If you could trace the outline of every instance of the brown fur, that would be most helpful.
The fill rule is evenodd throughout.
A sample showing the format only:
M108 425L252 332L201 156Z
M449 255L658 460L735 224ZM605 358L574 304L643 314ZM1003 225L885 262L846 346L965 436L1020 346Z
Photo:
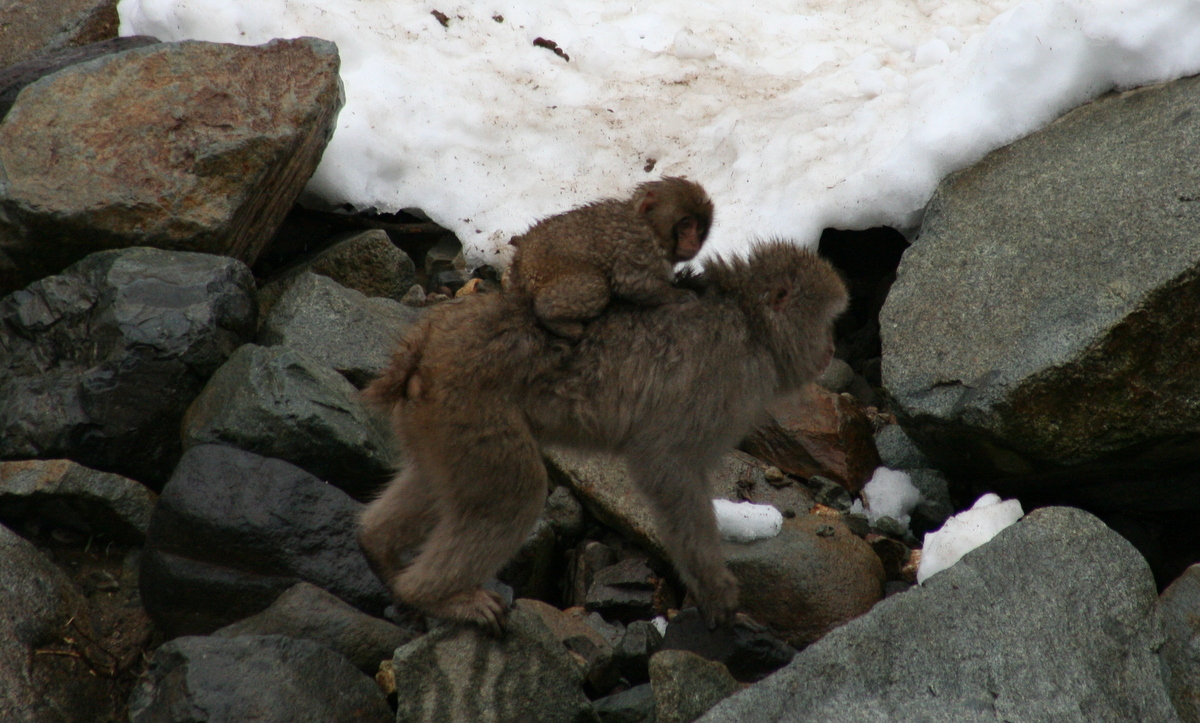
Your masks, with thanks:
M672 286L674 263L694 258L704 243L712 222L713 206L702 186L682 178L670 177L639 185L631 197L595 202L543 220L512 241L518 250L505 277L508 286L532 298L535 314L550 331L574 341L583 334L583 322L598 316L613 297L652 307L686 299L688 294Z
M506 613L498 598L480 586L516 552L539 516L547 493L547 475L539 452L543 443L607 450L621 454L656 515L658 531L682 579L694 593L710 624L726 622L736 607L737 587L722 558L707 477L721 456L747 433L770 401L817 378L832 356L832 322L846 307L846 290L835 270L816 256L789 243L776 241L758 245L747 260L707 261L692 301L652 308L620 303L590 324L584 337L574 347L546 332L533 316L528 299L509 292L475 295L434 307L398 348L390 368L365 391L367 398L391 410L394 425L411 463L362 515L358 538L372 565L397 598L433 615L501 628Z

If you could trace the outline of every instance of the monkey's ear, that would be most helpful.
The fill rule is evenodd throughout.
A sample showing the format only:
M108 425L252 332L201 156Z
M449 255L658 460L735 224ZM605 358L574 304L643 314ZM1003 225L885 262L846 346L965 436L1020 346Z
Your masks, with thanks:
M659 201L655 192L656 191L650 190L645 193L639 205L637 211L638 215L645 215L652 211Z

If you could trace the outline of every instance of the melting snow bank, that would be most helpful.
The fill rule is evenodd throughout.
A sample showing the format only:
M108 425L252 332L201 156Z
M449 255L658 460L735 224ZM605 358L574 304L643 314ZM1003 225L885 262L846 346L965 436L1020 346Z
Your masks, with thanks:
M757 540L773 538L779 534L782 528L783 516L773 505L757 504L746 502L737 503L722 499L714 499L713 503L719 532L724 539L732 542L745 543Z
M387 211L416 206L460 237L472 262L503 261L507 239L537 219L600 196L623 194L636 183L665 174L684 174L704 184L717 205L716 221L705 252L743 248L749 236L783 236L814 245L823 228L913 227L940 179L1104 92L1200 72L1200 3L1190 0L941 0L935 3L844 0L721 2L587 0L555 5L533 0L505 0L484 4L450 0L436 4L447 24L432 16L433 4L338 0L120 0L121 33L248 44L307 34L333 40L339 47L347 103L308 191L325 201ZM556 42L570 61L532 43L538 37Z
M1014 498L1003 502L997 494L988 493L979 498L971 508L949 518L940 530L925 534L920 565L918 569L917 578L918 585L935 574L952 566L964 555L992 539L1002 530L1018 521L1024 514L1020 502Z

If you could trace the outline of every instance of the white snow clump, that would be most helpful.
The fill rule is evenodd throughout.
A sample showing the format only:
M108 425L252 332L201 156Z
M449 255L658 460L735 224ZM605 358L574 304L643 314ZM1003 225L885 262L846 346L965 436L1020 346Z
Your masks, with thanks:
M780 533L783 519L782 514L774 506L745 502L737 503L722 499L714 499L713 503L719 532L724 539L731 542L745 543L774 537Z
M1003 500L993 492L979 498L971 508L949 518L940 530L925 534L921 560L917 574L918 585L933 575L954 565L962 556L989 541L1002 530L1019 520L1024 514L1021 504L1017 499Z
M906 526L910 523L911 511L924 499L919 490L912 484L910 476L905 472L878 466L870 480L861 491L862 501L855 501L851 509L851 513L864 514L873 525L880 517L887 516Z

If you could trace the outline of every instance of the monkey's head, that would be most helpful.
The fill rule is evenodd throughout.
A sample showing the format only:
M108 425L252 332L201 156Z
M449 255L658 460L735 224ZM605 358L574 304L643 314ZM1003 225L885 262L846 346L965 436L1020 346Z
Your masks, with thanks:
M765 345L774 359L783 391L798 388L815 380L829 364L834 352L833 323L847 307L848 296L845 284L835 269L826 261L807 249L783 240L772 240L756 244L746 259L705 261L704 280L720 291L736 299L750 324L752 340Z
M666 177L661 180L640 184L634 196L637 212L650 226L656 238L673 262L691 260L701 249L711 226L713 215L713 204L702 187L698 184L679 177Z

